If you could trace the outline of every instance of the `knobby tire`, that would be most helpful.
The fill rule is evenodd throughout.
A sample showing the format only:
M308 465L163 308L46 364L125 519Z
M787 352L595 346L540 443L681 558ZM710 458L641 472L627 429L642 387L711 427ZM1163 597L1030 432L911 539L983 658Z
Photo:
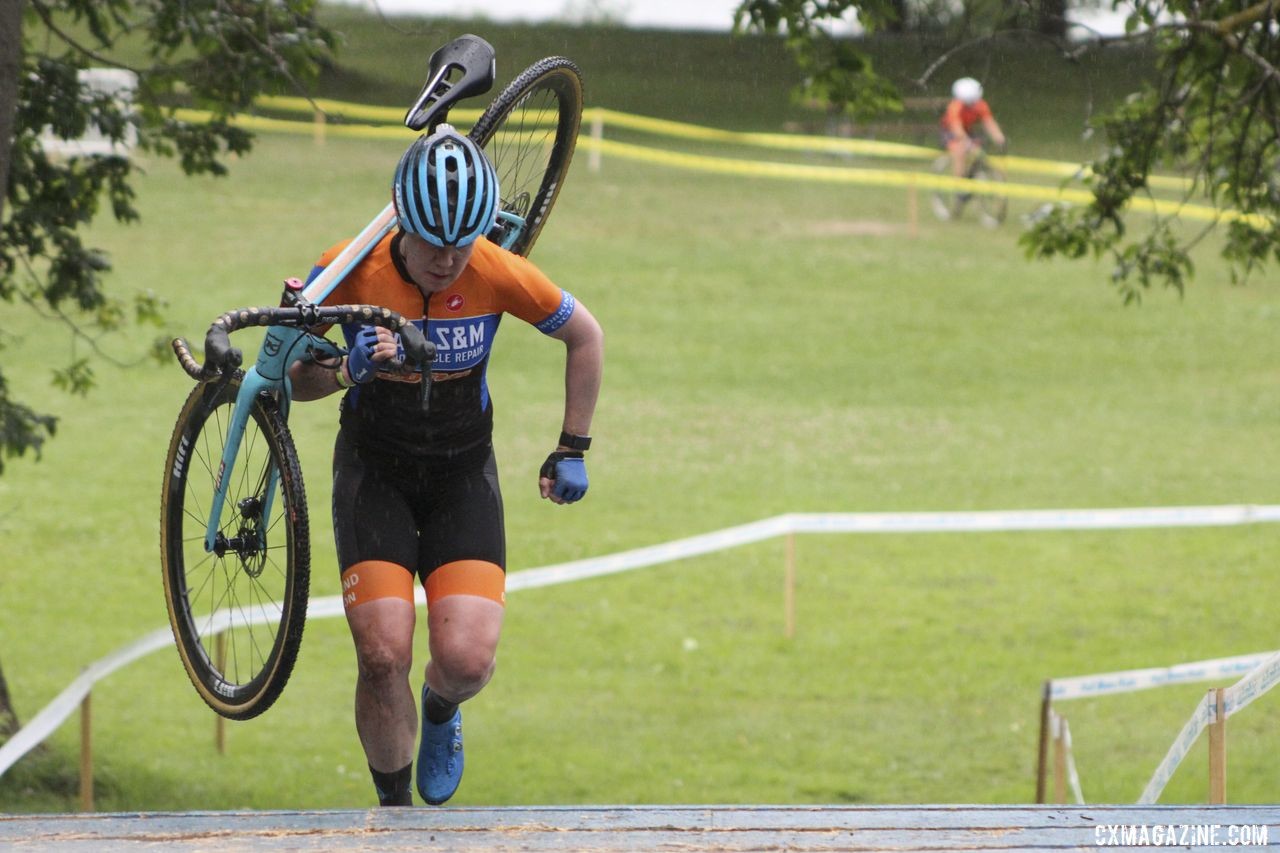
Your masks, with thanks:
M522 216L526 222L524 231L510 250L527 257L538 238L563 184L573 156L581 121L582 101L582 83L580 71L572 61L562 57L548 57L537 62L518 75L490 104L470 131L470 137L483 147L497 170L503 210Z
M253 403L221 517L220 533L234 545L221 554L205 551L206 526L227 431L240 383L238 375L229 381L205 381L194 387L178 417L167 456L161 510L161 544L164 586L170 621L182 662L197 692L214 711L229 719L246 720L265 712L282 693L296 661L305 622L309 585L309 527L300 464L290 433L274 399L263 395ZM269 518L254 508L262 505L271 468L279 474ZM228 622L221 632L214 615Z

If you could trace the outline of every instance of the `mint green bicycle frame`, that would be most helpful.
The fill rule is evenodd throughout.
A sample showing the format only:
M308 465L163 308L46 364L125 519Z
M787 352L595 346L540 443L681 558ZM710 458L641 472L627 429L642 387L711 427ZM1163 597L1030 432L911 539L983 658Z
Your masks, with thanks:
M278 394L281 413L287 422L292 392L289 371L292 365L311 352L339 358L344 353L337 346L302 329L285 326L270 326L267 330L255 364L245 372L238 392L218 473L206 531L205 551L215 551L225 499L253 402L262 393ZM303 289L302 296L313 304L321 304L356 266L394 227L396 221L393 205L389 205L358 235L340 255ZM279 479L279 471L270 465L261 513L263 518L269 518ZM306 338L311 338L310 346L298 346ZM257 547L265 547L265 543L259 542Z

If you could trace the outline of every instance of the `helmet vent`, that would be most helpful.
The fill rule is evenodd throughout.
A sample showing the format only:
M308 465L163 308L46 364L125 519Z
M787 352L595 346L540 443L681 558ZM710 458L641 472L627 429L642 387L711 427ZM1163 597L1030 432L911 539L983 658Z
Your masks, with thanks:
M496 174L484 153L473 141L460 135L450 127L442 125L434 134L420 138L406 151L397 168L393 184L393 201L400 226L437 246L466 246L489 231L495 221L499 198Z

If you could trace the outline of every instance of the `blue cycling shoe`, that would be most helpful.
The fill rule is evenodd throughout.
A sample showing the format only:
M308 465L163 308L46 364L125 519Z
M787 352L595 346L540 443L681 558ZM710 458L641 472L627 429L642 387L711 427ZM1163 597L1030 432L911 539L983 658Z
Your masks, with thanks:
M444 724L432 724L423 716L421 738L416 771L418 792L425 802L432 805L441 805L451 798L459 786L463 774L464 760L460 709ZM423 697L424 709L426 690L424 686Z

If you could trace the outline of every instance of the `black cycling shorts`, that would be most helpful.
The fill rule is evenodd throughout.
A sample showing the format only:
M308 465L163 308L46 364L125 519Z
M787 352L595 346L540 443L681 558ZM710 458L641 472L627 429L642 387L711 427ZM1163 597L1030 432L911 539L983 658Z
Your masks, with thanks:
M447 459L421 459L382 455L370 449L357 447L346 428L339 430L334 452L333 521L340 572L365 561L384 561L407 567L425 584L427 576L441 565L466 560L487 561L505 569L505 535L502 502L492 445L487 443Z

